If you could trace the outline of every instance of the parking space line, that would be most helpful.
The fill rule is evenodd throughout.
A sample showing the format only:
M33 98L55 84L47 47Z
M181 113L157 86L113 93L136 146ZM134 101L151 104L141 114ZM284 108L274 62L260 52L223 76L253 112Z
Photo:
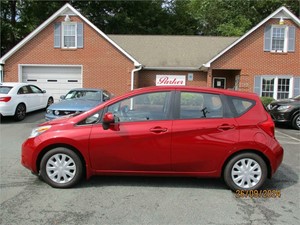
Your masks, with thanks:
M284 133L276 130L275 132L280 134L281 135L285 136L297 141L300 141L300 139L294 137Z

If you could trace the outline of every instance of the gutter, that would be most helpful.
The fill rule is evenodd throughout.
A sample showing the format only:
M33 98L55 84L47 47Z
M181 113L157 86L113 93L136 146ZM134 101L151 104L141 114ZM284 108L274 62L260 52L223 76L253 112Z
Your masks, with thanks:
M199 71L199 68L197 67L146 67L142 68L145 70L149 70L164 71L171 71L169 70L174 71Z
M141 70L142 69L142 65L140 63L137 68L134 68L131 72L131 90L134 90L134 81L135 75L134 77L135 73L136 72L137 72Z

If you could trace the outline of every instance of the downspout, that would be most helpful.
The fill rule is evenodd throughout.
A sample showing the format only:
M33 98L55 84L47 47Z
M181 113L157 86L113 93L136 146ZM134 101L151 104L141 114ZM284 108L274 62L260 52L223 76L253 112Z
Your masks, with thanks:
M3 69L4 71L3 67L4 69L4 64L0 64L0 83L4 82L3 81L3 76L4 78L3 74Z
M134 75L135 77L135 72L137 72L141 70L142 69L142 65L140 65L142 64L138 65L138 67L132 70L131 73L131 90L135 89L134 88L134 77L135 79Z

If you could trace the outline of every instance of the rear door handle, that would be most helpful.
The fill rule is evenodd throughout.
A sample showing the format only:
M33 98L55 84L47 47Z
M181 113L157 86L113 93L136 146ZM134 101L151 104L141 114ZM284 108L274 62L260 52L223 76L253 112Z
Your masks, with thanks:
M235 128L235 125L231 124L223 124L217 127L219 128L217 129L222 130L230 130Z
M167 128L159 127L153 127L155 128L150 128L150 132L155 133L164 133L168 131L168 129Z

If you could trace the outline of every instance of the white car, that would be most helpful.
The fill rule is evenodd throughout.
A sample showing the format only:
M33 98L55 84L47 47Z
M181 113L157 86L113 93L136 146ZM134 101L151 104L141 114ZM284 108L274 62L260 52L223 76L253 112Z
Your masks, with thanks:
M14 116L14 119L18 121L23 120L25 117L27 112L29 112L41 109L46 108L54 102L53 97L45 91L43 91L38 87L34 85L26 83L15 83L5 82L0 84L0 116Z

